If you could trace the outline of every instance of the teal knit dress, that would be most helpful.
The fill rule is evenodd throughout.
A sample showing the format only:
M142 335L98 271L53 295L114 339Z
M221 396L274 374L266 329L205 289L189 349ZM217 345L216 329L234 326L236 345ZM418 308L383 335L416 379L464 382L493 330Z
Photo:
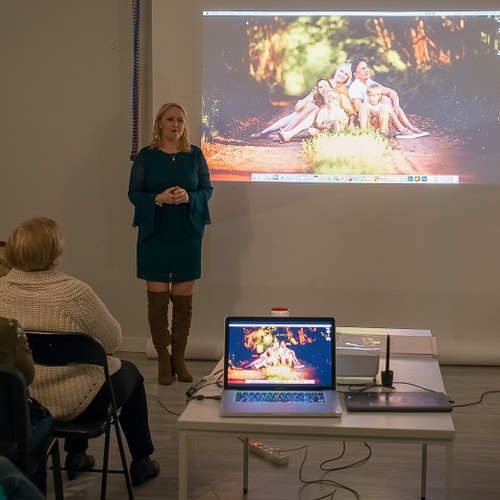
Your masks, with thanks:
M180 152L175 155L165 153L159 149L143 148L139 153L132 167L128 193L129 199L135 207L133 226L138 227L137 250L137 277L144 280L173 283L195 280L201 278L201 258L202 240L206 224L210 224L210 216L208 202L213 192L207 163L200 148L192 145L192 152ZM155 202L156 195L173 186L178 186L188 192L189 203L177 205L168 205L158 206Z

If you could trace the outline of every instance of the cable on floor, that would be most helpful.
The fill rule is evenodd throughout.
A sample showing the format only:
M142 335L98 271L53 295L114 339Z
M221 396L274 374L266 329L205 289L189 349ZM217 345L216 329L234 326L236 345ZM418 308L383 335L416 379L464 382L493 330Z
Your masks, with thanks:
M300 481L306 485L319 484L329 485L334 487L335 489L327 494L320 497L315 498L312 500L322 500L327 498L331 498L333 499L337 489L341 489L350 492L357 500L361 500L361 496L356 490L336 481L328 479L305 480L303 477L303 468L307 458L309 444L303 447L305 450L304 457L301 464L299 471L299 477Z
M345 451L345 442L343 442L343 450L340 456L336 458L326 460L320 464L320 469L326 471L337 471L349 469L357 467L362 465L368 462L372 454L372 450L370 446L365 442L363 443L368 450L368 454L363 458L355 462L346 465L334 467L327 467L327 464L339 460L343 455Z
M160 399L160 398L154 395L146 393L146 396L150 398L155 399L159 405L169 413L176 416L180 416L182 414L182 410L181 412L175 412L171 410L166 406L164 404Z
M479 400L467 403L457 404L453 405L454 408L461 407L465 407L470 406L477 405L482 403L485 396L491 394L495 394L500 393L500 390L487 390L482 393Z

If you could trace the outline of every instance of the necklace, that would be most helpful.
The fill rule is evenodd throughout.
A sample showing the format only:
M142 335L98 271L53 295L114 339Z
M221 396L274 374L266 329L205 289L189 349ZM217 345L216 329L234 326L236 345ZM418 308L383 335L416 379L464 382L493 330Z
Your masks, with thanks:
M163 148L160 148L162 151L170 157L171 161L175 162L176 160L176 158L177 154L181 151L177 151L176 153L170 153Z

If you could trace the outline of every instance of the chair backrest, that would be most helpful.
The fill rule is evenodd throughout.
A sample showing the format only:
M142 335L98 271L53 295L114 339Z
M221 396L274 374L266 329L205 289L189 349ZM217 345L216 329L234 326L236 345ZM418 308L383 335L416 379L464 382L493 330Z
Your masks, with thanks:
M31 434L31 430L26 383L23 374L16 368L10 365L0 364L0 454L12 458L15 454L20 464L26 465L27 461L27 445Z
M47 332L25 331L35 364L50 366L65 366L75 364L85 364L98 365L104 367L106 379L109 376L108 371L107 356L101 343L94 337L88 334L79 332Z
M55 332L25 331L35 364L56 367L78 364L96 365L101 367L104 371L105 385L109 393L110 403L110 410L117 411L116 401L113 388L110 379L107 356L103 346L98 339L88 334L80 332Z

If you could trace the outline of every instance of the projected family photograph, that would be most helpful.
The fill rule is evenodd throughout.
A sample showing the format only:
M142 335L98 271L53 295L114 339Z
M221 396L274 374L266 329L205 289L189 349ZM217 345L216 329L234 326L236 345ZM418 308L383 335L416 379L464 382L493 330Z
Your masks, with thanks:
M330 333L314 327L289 327L242 327L242 332L237 345L231 345L232 356L228 363L228 380L230 384L247 383L264 384L268 381L287 383L324 384L328 383L331 371L330 347L320 350L322 358L318 360L318 350L314 348L316 343L331 343L333 340Z
M500 172L494 167L499 160L500 102L498 87L500 72L499 18L492 13L460 14L448 13L345 15L339 13L265 14L206 13L204 17L202 147L210 166L213 180L231 181L483 183L500 182Z

